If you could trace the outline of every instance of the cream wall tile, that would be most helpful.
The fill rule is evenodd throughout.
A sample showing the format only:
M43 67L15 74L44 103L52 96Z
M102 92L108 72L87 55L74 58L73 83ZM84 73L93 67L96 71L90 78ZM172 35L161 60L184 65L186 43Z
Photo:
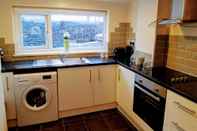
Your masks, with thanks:
M176 70L190 74L196 76L197 74L197 66L194 65L197 65L197 37L195 36L182 36L178 35L180 36L170 36L169 43L168 54L167 63L167 67L169 67Z

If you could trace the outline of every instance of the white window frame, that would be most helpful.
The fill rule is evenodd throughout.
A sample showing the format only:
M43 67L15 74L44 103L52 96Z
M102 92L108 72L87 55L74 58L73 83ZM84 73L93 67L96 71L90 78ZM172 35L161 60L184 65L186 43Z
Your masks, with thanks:
M13 22L14 27L14 31L15 49L16 49L15 54L16 56L25 55L39 55L44 54L42 55L49 54L67 54L92 53L107 52L108 50L108 18L107 14L108 15L107 11L101 10L80 10L62 9L58 9L32 8L14 8L14 24ZM79 15L80 14L88 16L93 16L91 15L98 16L104 16L104 26L105 24L104 31L104 45L103 49L99 50L98 49L98 48L93 49L81 50L78 48L76 48L80 50L74 51L68 51L66 52L64 48L52 48L53 44L52 37L51 18L51 15L55 15L56 14L75 14ZM32 48L28 50L28 49L23 47L22 40L22 34L20 18L21 15L26 15L24 14L39 15L45 15L46 17L46 40L46 44L44 48Z

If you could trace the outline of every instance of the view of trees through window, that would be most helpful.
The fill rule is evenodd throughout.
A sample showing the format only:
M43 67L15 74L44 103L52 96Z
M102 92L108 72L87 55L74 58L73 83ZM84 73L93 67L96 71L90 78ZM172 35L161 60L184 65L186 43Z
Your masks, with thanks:
M62 15L53 15L51 16L52 26L52 32L53 46L54 48L63 47L63 39L64 33L68 33L69 35L69 39L72 47L79 47L83 46L87 47L90 46L94 47L103 44L104 23L104 21L103 17L98 17L92 16L90 17L86 16Z
M46 42L46 21L45 16L37 15L23 15L21 16L22 26L23 46L28 48L29 46L29 48L36 47L41 47L45 46Z
M53 15L48 16L42 15L21 15L21 22L22 38L23 46L24 48L39 47L45 47L47 43L50 36L52 37L51 46L53 48L63 48L64 46L64 33L69 34L69 39L70 47L77 48L88 48L103 47L104 40L105 26L105 17L103 16L73 15L55 14ZM48 33L52 33L49 36ZM49 18L51 20L46 20ZM47 27L50 25L52 27ZM48 23L46 22L50 22L50 24Z

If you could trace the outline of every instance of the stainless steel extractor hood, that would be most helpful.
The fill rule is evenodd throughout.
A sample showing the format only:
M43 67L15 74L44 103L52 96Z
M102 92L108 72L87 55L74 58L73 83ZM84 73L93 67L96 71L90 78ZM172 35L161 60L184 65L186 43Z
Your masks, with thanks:
M171 0L167 2L169 3L168 4L167 6L171 6L170 7L165 9L170 9L170 11L168 10L165 11L168 12L169 12L169 16L167 18L163 18L159 20L158 19L158 24L162 25L175 24L180 24L184 23L197 22L197 12L196 14L197 8L197 0ZM164 6L166 6L167 5L163 5Z

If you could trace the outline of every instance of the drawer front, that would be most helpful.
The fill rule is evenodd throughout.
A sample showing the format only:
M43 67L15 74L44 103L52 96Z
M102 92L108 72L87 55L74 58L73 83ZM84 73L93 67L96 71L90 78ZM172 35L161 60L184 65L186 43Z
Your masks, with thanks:
M192 102L193 101L188 100L185 98L174 93L170 91L168 91L167 98L166 107L165 118L164 127L164 131L196 131L197 129L197 113L197 104Z
M169 91L168 92L167 98L168 96L169 98L169 102L172 103L176 110L177 109L178 111L182 111L183 113L184 114L191 118L195 118L197 121L197 104L177 94L173 92ZM168 102L168 97L167 100Z

